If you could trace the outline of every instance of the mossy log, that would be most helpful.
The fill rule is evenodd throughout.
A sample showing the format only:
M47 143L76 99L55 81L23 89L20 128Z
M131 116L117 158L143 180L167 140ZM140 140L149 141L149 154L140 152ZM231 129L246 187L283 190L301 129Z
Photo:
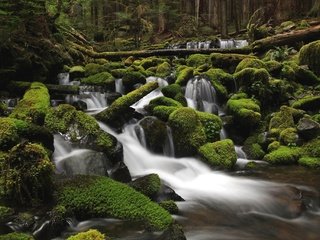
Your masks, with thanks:
M112 52L96 52L93 50L84 47L74 43L73 42L72 47L81 52L93 58L104 58L110 60L118 60L122 58L127 58L131 56L138 57L162 56L177 56L182 57L194 54L201 54L222 53L229 53L248 54L252 52L250 47L243 48L223 49L211 48L213 49L167 49L145 50L126 51Z
M320 24L317 25L306 29L305 29L293 31L268 37L260 40L258 40L252 43L253 49L254 51L258 52L262 52L272 48L276 46L280 46L296 44L298 42L302 41L305 43L320 39Z
M69 85L61 85L49 84L45 84L45 85L48 89L50 94L54 93L55 94L78 94L79 92L79 86ZM8 84L7 89L11 92L13 92L19 94L23 94L26 90L30 88L31 84L31 82L16 81L12 81Z

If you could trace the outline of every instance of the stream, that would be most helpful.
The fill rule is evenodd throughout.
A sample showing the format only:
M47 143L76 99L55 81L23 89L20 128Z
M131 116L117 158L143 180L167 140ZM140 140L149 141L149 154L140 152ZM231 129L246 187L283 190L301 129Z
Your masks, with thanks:
M147 149L143 134L136 134L138 121L133 121L124 127L122 133L117 133L103 123L99 122L101 128L114 136L123 144L124 160L133 178L156 172L160 177L162 182L170 187L186 201L177 202L179 209L179 215L173 216L183 227L187 240L226 240L235 239L270 240L274 239L285 240L305 239L310 240L320 239L320 223L319 200L320 178L318 172L295 166L258 168L258 170L245 170L244 167L248 160L240 145L236 147L238 158L236 171L228 172L214 170L196 158L173 158L174 150L169 128L165 153L162 155L154 154ZM70 174L82 173L89 174L93 168L103 171L109 167L102 162L103 156L93 151L85 149L78 149L68 143L60 136L56 135L54 159L58 171ZM80 222L70 218L68 228L58 239L63 239L71 233L96 228L105 233L114 240L130 240L157 239L160 233L150 233L143 231L143 227L115 219L92 219ZM193 79L187 84L186 95L189 106L204 111L223 114L222 109L216 102L214 88L202 79ZM104 93L84 91L82 97L69 96L70 99L83 99L88 102L89 110L103 110L107 105ZM162 95L158 89L148 95L133 106L137 111L143 113L142 108L152 99ZM120 93L122 84L119 80L116 88ZM64 163L68 159L68 168ZM154 78L150 80L162 81ZM222 136L227 136L223 131ZM200 94L197 89L201 90Z

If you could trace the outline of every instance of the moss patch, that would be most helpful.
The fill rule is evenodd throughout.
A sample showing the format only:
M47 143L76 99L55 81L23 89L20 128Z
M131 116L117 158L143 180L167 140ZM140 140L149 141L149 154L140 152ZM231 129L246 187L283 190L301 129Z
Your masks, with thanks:
M257 57L247 55L237 54L227 54L217 53L213 53L210 55L211 63L212 61L212 66L223 69L230 73L232 73L234 72L236 67L243 59L250 58L255 58Z
M194 69L191 67L187 67L178 72L176 81L175 83L180 85L183 86L187 84L188 80L189 80L193 77L193 73Z
M197 112L197 114L202 124L206 135L207 141L207 142L211 142L215 141L220 140L220 133L222 126L222 121L219 116L209 113L201 112Z
M158 175L156 174L150 174L143 177L137 179L131 182L130 185L133 188L137 191L140 192L146 196L153 200L155 199L157 195L160 190L161 185L161 181Z
M259 69L263 68L267 69L267 68L266 64L262 61L258 59L254 58L245 58L240 62L236 68L235 72L238 72L246 68L252 68Z
M292 105L293 108L296 108L308 111L316 111L320 110L320 96L306 96L294 102Z
M266 155L265 156L263 160L264 160L272 164L280 164L282 165L293 164L297 163L298 160L301 155L301 150L300 148L292 147L293 148L282 146L277 149L278 150L273 151Z
M71 236L66 240L104 240L106 239L105 235L96 230L91 229L87 231L79 233L73 236Z
M187 58L186 63L189 66L194 67L198 67L209 62L209 55L201 54L193 54L191 55Z
M302 65L308 65L311 70L319 76L320 74L320 67L319 69L320 63L320 58L319 60L320 52L320 41L315 41L304 46L300 49L299 56L299 64Z
M0 240L34 240L34 239L31 235L23 233L8 233L10 234L0 235Z
M89 77L81 79L81 84L88 85L102 86L109 90L114 90L115 88L115 80L113 76L110 73L106 72L102 72L97 74L89 76Z

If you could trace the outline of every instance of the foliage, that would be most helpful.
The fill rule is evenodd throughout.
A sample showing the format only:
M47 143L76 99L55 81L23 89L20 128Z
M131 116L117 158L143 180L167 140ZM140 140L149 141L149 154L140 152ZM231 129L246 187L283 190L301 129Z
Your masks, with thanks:
M275 48L270 50L266 53L265 59L268 60L283 61L288 59L292 52L293 48L286 45L286 46L273 47Z
M320 74L320 70L319 66L320 62L319 58L320 52L320 42L319 40L310 43L304 46L300 49L299 56L299 64L302 65L308 65L309 69L319 76Z
M196 67L200 66L209 62L209 55L201 54L193 54L188 57L186 61L187 65L188 66L192 67Z
M201 112L197 112L197 114L203 126L206 136L207 140L205 141L210 142L212 142L220 139L220 133L222 126L222 121L219 116L209 113Z
M85 232L82 232L68 238L66 239L69 240L106 240L105 235L96 230L92 229L89 230Z
M297 163L298 160L301 155L301 149L296 147L288 147L282 146L278 148L278 149L271 152L266 155L265 156L263 160L264 160L272 164L292 164Z
M0 240L34 240L34 239L31 235L23 233L8 233L10 234L0 235Z
M81 219L84 219L90 217L112 217L134 221L142 221L149 227L155 230L162 230L167 228L172 221L170 214L155 203L145 196L124 184L117 182L105 177L91 176L77 176L72 179L64 181L58 193L58 202L63 205L76 216Z

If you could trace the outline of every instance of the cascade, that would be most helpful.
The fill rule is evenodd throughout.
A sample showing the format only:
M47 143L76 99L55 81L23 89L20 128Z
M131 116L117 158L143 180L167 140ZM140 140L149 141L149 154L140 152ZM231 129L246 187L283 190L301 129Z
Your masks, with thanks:
M168 125L167 127L167 135L164 147L164 152L163 152L165 156L172 157L176 156L175 155L175 152L173 139L172 132L171 128Z
M124 94L124 93L125 89L124 91L123 80L121 79L116 79L115 82L115 91L119 93Z

